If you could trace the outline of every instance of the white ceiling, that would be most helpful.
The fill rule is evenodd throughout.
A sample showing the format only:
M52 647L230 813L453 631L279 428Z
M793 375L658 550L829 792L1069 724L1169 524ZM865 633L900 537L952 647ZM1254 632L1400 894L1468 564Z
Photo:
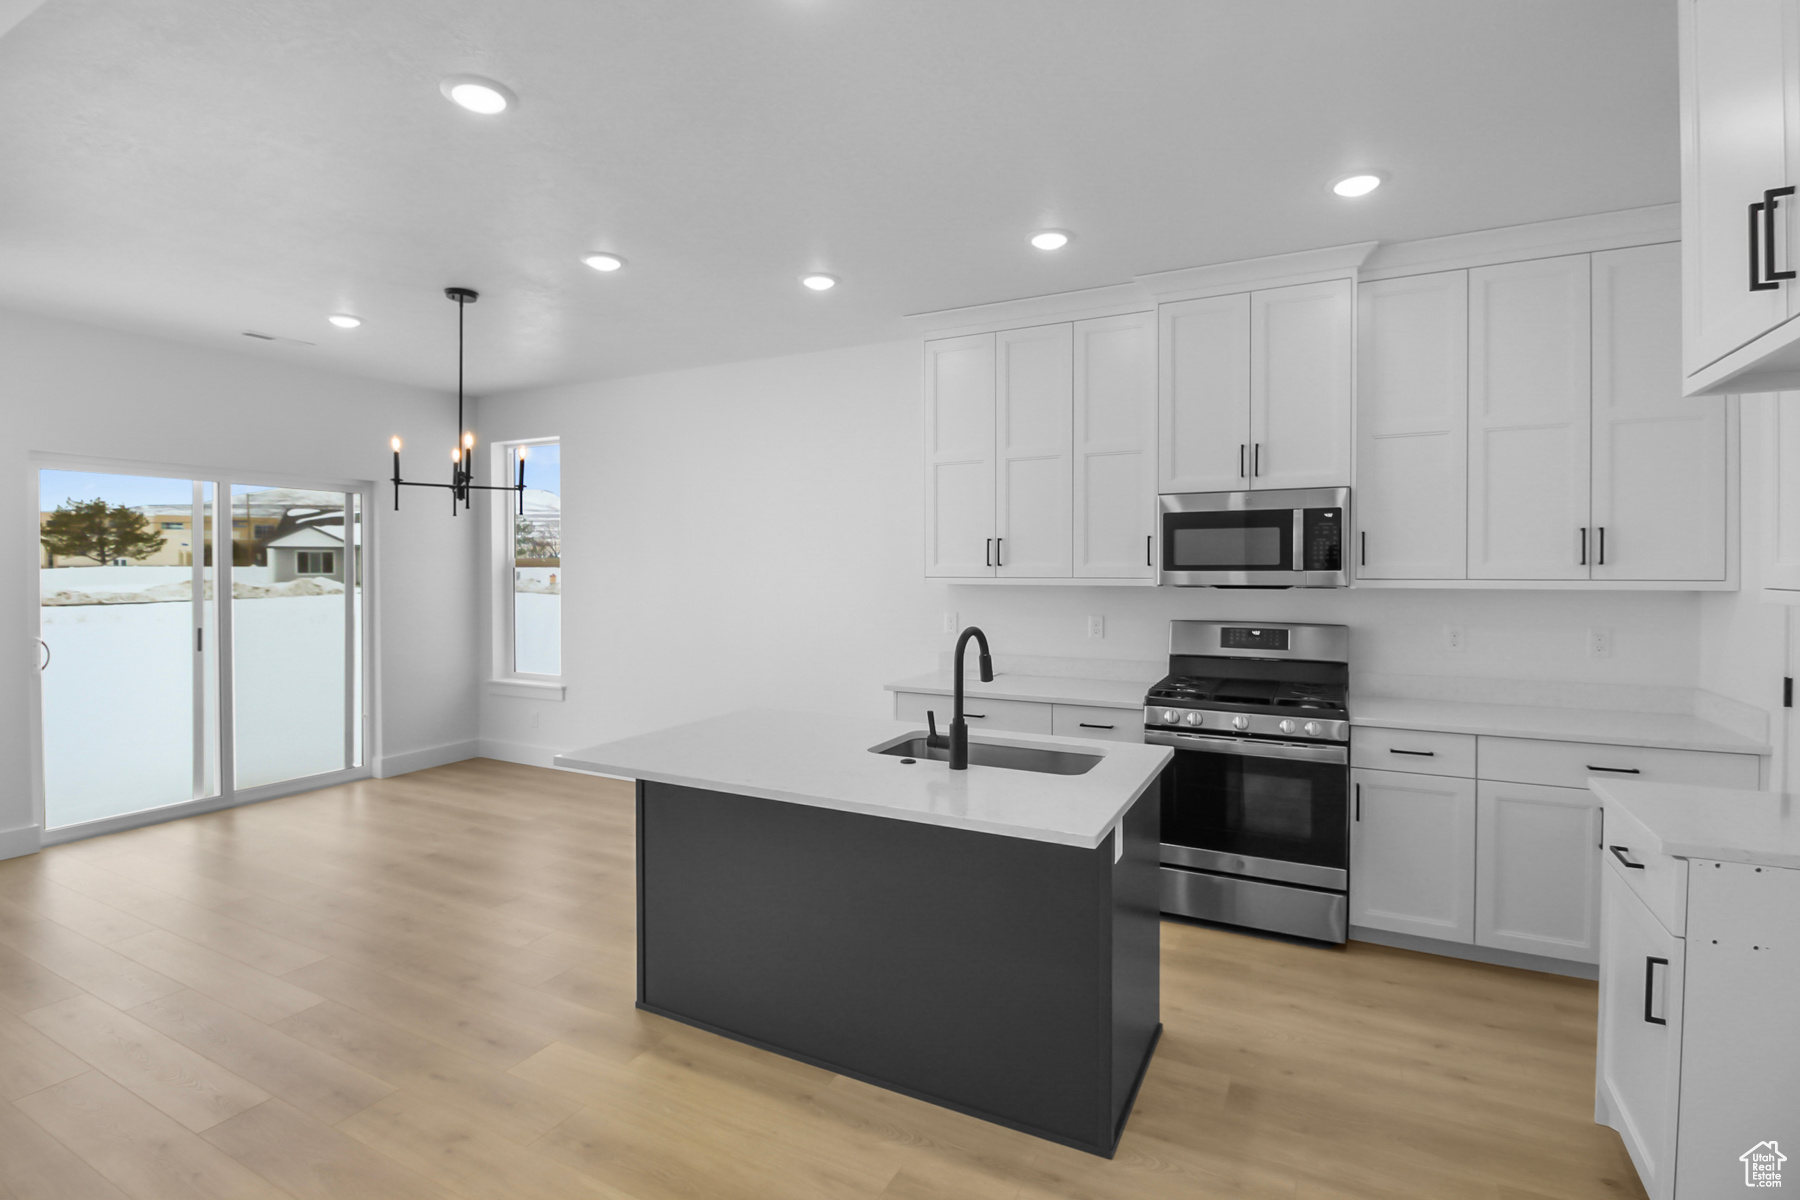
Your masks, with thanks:
M278 0L49 0L0 42L0 304L430 386L454 386L452 283L483 291L470 316L470 390L489 391L796 352L902 336L902 314L1120 282L1134 274L1368 239L1405 239L1674 201L1678 194L1674 6L1666 0ZM501 79L521 97L513 112L481 119L444 101L438 79L464 71ZM1390 172L1389 185L1357 203L1329 196L1327 181L1359 166ZM1031 250L1024 237L1042 225L1073 229L1077 240L1056 255ZM630 265L603 276L576 261L588 249L616 250ZM836 291L814 295L795 281L807 269L841 275ZM245 328L317 343L313 348L242 339ZM340 309L366 319L349 333L324 323Z

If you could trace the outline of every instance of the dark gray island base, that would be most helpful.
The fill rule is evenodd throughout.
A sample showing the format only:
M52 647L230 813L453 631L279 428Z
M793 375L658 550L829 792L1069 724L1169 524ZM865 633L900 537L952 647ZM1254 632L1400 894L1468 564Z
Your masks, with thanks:
M1098 1155L1111 1158L1160 1033L1158 884L1160 795L1155 783L1131 807L1120 828L1094 849L641 780L638 784L638 1007L769 1051Z

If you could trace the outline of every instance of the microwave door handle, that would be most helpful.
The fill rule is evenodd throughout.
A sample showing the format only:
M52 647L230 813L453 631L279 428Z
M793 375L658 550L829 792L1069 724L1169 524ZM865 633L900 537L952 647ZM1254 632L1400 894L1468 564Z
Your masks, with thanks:
M1304 539L1305 509L1295 509L1292 513L1292 529L1291 533L1292 553L1291 570L1298 572L1306 571Z

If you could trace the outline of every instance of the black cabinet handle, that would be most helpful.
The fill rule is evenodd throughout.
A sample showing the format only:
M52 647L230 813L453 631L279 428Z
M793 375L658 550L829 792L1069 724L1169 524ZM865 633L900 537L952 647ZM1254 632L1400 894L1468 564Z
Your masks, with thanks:
M1578 565L1588 565L1588 551L1587 547L1588 539L1588 531L1587 527L1581 527L1579 531L1580 537L1579 543L1580 547Z
M1153 566L1152 555L1152 549L1153 535L1146 535L1146 567Z
M1355 785L1354 810L1354 820L1360 822L1361 785L1359 783Z
M1393 754L1428 757L1434 757L1436 752L1430 751L1423 751L1394 748L1389 748L1389 753Z
M1595 766L1590 764L1586 768L1591 771L1611 773L1628 774L1640 774L1641 770L1637 768L1620 768L1600 766Z
M1247 444L1240 444L1239 467L1239 472L1240 478L1247 478L1245 464Z
M1598 538L1596 560L1596 565L1604 565L1606 558L1606 536L1604 527L1597 527L1597 534Z
M984 555L985 565L991 568L993 565L993 539L990 538L986 540Z
M1646 969L1644 999L1644 1022L1667 1026L1667 1018L1652 1016L1655 969L1658 964L1667 968L1670 960L1646 955Z
M1359 566L1366 566L1366 531L1359 531L1360 546L1359 555Z
M965 712L963 717L966 719L986 719L986 714L978 714Z
M1003 543L1004 539L998 537L994 539L995 545L994 564L996 568L1003 566Z
M1790 280L1796 278L1796 271L1778 271L1775 266L1776 246L1776 228L1775 223L1776 211L1781 197L1793 195L1796 189L1793 185L1781 188L1766 190L1764 194L1763 221L1763 278L1775 287L1775 281Z
M1607 848L1624 867L1631 869L1647 869L1645 864L1633 861L1626 857L1627 846L1614 845Z
M1111 724L1094 724L1082 722L1078 726L1082 728L1111 730L1116 727Z
M1747 236L1749 277L1748 290L1754 291L1778 289L1779 283L1760 281L1761 258L1759 248L1759 216L1765 208L1764 202L1755 202L1748 205L1748 232Z
M1253 448L1252 458L1253 466L1253 476L1260 476L1260 443L1254 443Z

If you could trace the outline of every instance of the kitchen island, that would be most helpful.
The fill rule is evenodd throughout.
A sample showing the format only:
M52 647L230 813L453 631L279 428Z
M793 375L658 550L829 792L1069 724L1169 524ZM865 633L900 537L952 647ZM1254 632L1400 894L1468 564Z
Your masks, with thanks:
M637 780L638 1008L1097 1155L1111 1156L1160 1033L1158 882L1161 774L1172 752L1160 747L1018 735L973 738L969 770L953 772L913 741L925 732L907 722L745 711L557 756L556 766ZM1048 770L982 765L981 757L1033 764Z

